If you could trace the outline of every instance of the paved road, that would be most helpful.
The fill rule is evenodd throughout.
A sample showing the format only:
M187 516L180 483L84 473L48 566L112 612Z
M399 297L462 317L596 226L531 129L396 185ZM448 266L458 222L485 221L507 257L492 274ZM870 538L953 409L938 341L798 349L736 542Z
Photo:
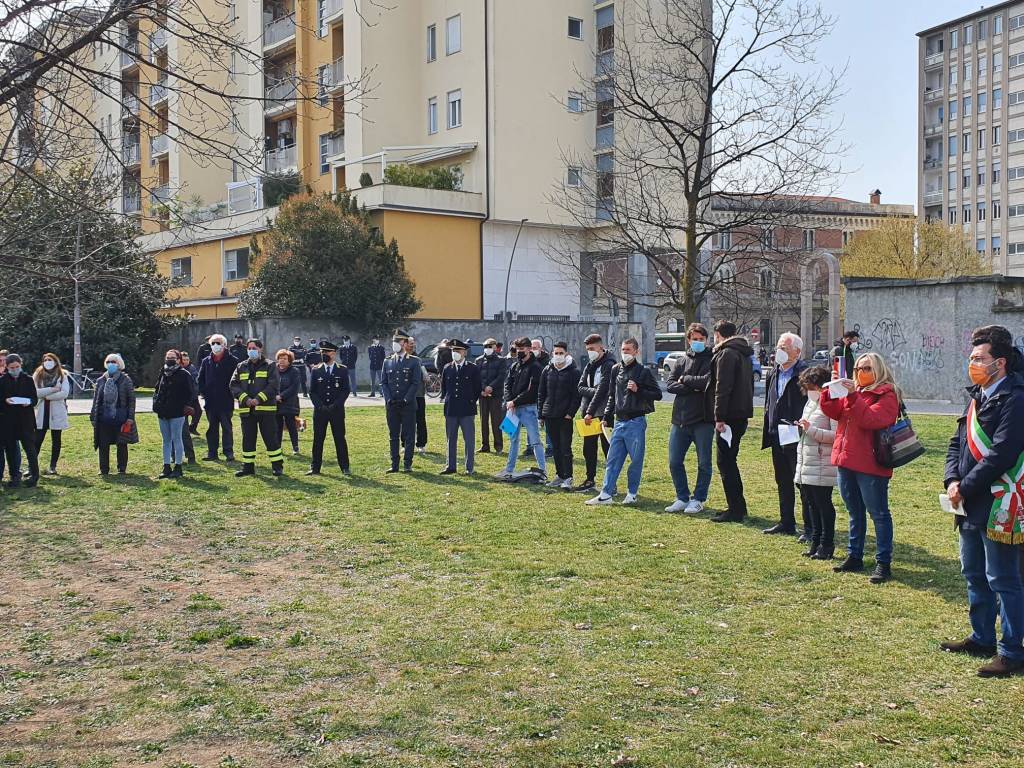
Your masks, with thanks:
M362 396L356 397L350 397L346 403L346 408L359 407L383 406L384 402L380 396L373 398ZM89 414L91 406L91 398L79 398L68 401L70 414ZM137 397L136 410L140 413L147 413L152 411L152 397ZM312 403L308 398L300 396L300 406L305 409L312 409ZM428 403L437 401L428 399Z

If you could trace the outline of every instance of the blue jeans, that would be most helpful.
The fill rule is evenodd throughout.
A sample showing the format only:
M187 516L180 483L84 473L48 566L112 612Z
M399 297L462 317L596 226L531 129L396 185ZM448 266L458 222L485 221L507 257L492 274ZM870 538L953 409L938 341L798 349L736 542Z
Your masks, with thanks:
M641 481L645 449L645 440L647 424L646 417L642 416L628 420L616 422L613 429L606 464L605 474L601 492L612 497L616 494L617 481L628 454L630 465L627 474L627 490L629 494L637 495Z
M520 406L515 409L515 414L519 419L519 425L511 437L508 460L505 470L508 474L514 472L519 451L520 436L524 428L526 429L528 444L533 450L537 465L543 472L546 468L545 461L545 446L541 439L540 435L537 406L533 404Z
M876 541L876 564L891 564L893 549L893 523L888 503L889 478L854 471L838 467L838 484L841 496L849 514L849 538L847 552L852 557L863 559L866 534L866 513L870 514L874 525Z
M162 439L163 455L163 464L184 464L184 446L182 433L185 416L168 419L162 418L158 419Z
M685 458L691 444L695 447L698 462L697 481L692 498L704 504L707 500L712 474L712 446L714 434L714 424L709 422L701 422L681 427L676 425L671 426L668 450L669 467L677 499L687 503L691 499L685 463Z
M960 529L960 554L963 574L967 583L970 622L972 629L971 639L980 644L991 646L996 645L995 623L998 612L1001 621L1002 638L998 645L998 654L1016 662L1024 659L1024 589L1019 568L1019 548L990 540L984 529L965 522Z

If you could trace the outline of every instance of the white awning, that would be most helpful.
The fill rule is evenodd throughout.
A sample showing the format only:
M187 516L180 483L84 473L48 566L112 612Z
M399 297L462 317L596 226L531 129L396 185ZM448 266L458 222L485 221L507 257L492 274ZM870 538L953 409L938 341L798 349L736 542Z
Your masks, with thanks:
M403 162L410 164L425 164L448 158L470 153L476 149L478 144L474 142L455 145L438 147L422 152L417 153L404 158Z

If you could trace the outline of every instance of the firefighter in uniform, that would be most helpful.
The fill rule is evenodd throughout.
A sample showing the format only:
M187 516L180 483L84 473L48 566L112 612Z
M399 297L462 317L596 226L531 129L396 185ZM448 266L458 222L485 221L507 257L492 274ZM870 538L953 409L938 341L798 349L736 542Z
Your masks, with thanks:
M323 450L328 427L332 433L338 462L343 475L350 475L349 460L345 423L345 401L351 393L347 368L335 362L337 346L326 340L319 345L324 362L314 368L311 375L310 396L314 407L313 420L314 433L311 465L307 475L319 475L322 466Z
M249 338L246 348L247 360L238 364L230 384L232 395L238 402L242 434L242 469L234 473L239 477L255 474L257 429L261 434L275 476L283 475L283 457L281 449L281 439L276 420L276 399L279 389L279 377L276 364L265 359L262 340Z
M419 359L411 354L412 345L408 334L400 330L395 332L392 344L394 353L384 363L381 387L385 405L390 442L391 467L389 473L399 472L399 443L404 443L404 471L411 473L415 436L417 409L416 400L422 379L422 369Z

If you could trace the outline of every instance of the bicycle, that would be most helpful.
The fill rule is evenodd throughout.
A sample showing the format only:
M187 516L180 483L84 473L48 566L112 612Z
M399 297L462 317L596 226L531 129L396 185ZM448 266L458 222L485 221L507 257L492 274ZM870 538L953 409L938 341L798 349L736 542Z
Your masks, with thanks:
M426 381L426 395L432 398L436 398L440 396L441 388L441 376L437 373L425 371Z
M101 375L92 368L85 368L81 374L73 372L67 372L68 378L70 379L72 387L72 395L79 394L84 394L95 391L97 382Z

